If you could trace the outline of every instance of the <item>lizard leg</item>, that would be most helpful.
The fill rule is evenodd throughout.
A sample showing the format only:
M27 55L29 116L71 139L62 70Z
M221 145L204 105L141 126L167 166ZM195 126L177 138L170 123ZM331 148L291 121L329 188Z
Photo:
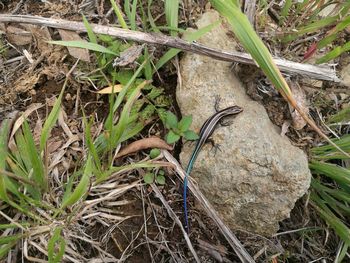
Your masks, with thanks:
M215 105L214 105L216 112L220 111L220 105L221 97L218 95L216 95L215 98Z
M221 147L220 145L215 143L215 142L212 138L208 138L207 141L207 143L210 143L212 147L211 150L212 151L214 151L214 157L219 149L221 151L220 147Z

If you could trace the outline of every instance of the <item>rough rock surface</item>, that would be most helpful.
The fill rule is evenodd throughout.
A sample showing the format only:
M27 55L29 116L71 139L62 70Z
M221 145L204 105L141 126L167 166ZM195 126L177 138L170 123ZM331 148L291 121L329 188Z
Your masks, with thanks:
M346 66L342 69L341 74L342 79L344 83L344 84L350 86L350 64Z
M278 230L278 222L288 217L297 199L304 195L309 187L311 175L308 166L307 158L303 151L291 145L289 140L279 134L279 129L271 123L263 106L249 98L246 94L243 86L230 69L230 64L206 57L188 53L182 59L180 63L181 76L177 90L177 98L182 114L193 116L192 128L198 131L205 120L215 112L214 106L216 94L221 96L220 109L235 104L244 108L243 112L231 119L232 125L217 128L212 137L216 144L221 145L220 149L214 153L210 144L203 146L191 174L203 192L227 224L234 229L241 229L269 236ZM211 47L224 50L234 50L235 43L224 26L219 26L201 38L198 42ZM197 24L199 28L204 27L220 18L214 10L204 14ZM182 164L185 167L195 144L186 143L180 156Z

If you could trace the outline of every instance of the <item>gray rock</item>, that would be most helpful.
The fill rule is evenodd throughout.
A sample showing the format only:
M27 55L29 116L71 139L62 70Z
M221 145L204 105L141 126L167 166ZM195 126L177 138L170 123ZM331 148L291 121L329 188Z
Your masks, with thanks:
M215 96L219 95L222 99L219 107L224 108L235 104L244 108L243 112L229 120L233 122L230 126L218 127L212 137L216 144L222 145L215 155L210 144L204 146L199 155L191 175L226 223L233 229L243 229L248 231L265 235L270 235L278 231L278 222L288 217L297 199L304 195L309 187L311 176L308 166L307 158L303 151L293 146L287 138L281 136L277 127L273 125L269 119L264 107L247 96L243 86L230 69L229 63L219 61L203 56L188 53L181 59L180 66L181 77L177 89L177 99L183 115L193 115L192 129L198 131L205 120L214 113ZM236 42L228 34L229 30L224 26L219 26L201 38L198 42L218 49L233 50ZM199 20L197 26L201 28L220 19L216 11L209 11ZM195 144L186 143L180 156L183 165L185 168Z
M349 64L343 68L341 72L341 76L344 84L348 86L349 88L350 84L350 64Z

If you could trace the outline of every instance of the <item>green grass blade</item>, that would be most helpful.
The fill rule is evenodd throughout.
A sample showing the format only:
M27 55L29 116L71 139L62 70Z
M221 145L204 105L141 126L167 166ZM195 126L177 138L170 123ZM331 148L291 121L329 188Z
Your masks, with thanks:
M124 19L121 11L115 1L116 0L110 0L110 2L115 13L120 24L123 29L129 29Z
M293 4L293 1L291 0L286 0L284 5L281 11L279 23L282 24L288 15L289 12Z
M11 242L16 241L16 242L24 236L21 234L17 234L17 235L1 236L0 239L0 245L3 245Z
M88 42L82 41L77 41L79 40L75 41L48 41L48 43L53 44L60 45L68 47L73 47L87 49L93 51L109 54L117 56L118 54L103 46L95 43Z
M136 30L136 15L138 0L133 0L132 8L130 16L130 22L131 28L132 30Z
M317 191L322 191L327 193L337 199L345 202L350 203L350 194L347 192L343 191L343 190L338 188L334 189L326 186L322 184L316 179L312 178L311 183L312 188L316 190Z
M55 125L58 118L61 107L61 105L62 99L66 84L67 84L67 79L66 79L62 89L58 98L55 102L53 107L43 126L42 131L40 138L40 152L44 150L47 141L51 131L54 126Z
M339 263L343 262L343 261L346 256L347 252L349 248L349 244L344 243L342 246L342 248L336 261L335 262L335 263Z
M96 181L96 183L99 183L107 179L108 179L108 177L114 173L119 172L125 172L130 171L135 169L146 168L158 168L162 166L161 164L153 162L154 161L145 161L141 162L135 163L128 165L126 165L118 167L112 167L106 171L105 172L103 177Z
M331 207L333 212L335 212L336 213L338 218L342 218L343 219L350 214L350 208L342 202L337 200L327 193L322 191L320 192L319 193L320 197L322 198L324 203L328 205L328 207Z
M23 124L23 132L25 140L27 145L27 149L29 154L30 159L33 170L33 178L35 183L39 186L40 190L44 192L46 191L48 187L47 180L46 176L44 172L44 165L42 160L35 146L34 140L28 124L26 120Z
M317 31L325 27L332 25L336 22L338 18L336 17L328 17L321 20L311 23L311 24L304 27L298 29L297 32L293 33L295 32L290 33L290 34L281 40L284 42L288 42L296 39L296 38L301 36L307 33L309 33Z
M335 48L324 56L320 58L315 62L318 64L320 64L328 62L333 59L337 58L338 57L342 54L349 51L350 49L350 42L347 42L345 45L341 46L339 46Z
M87 146L88 146L89 154L93 157L94 163L97 169L96 177L99 178L102 172L102 168L99 155L98 154L95 145L94 145L91 133L91 127L93 120L92 118L89 122L86 119L85 115L84 113L83 120L85 128L85 135Z
M9 252L12 248L13 247L16 245L19 240L15 240L17 241L13 241L7 244L0 247L0 259L2 259L7 256Z
M29 223L25 222L24 223L16 224L0 224L0 230L13 229L19 228L18 224L19 225L21 225L23 227L28 227L29 225Z
M69 206L73 205L83 198L87 193L88 188L93 169L92 160L91 158L88 158L85 167L84 172L78 184L74 190L68 198L62 202L61 210Z
M30 166L28 163L25 165L20 153L17 149L14 153L14 151L11 151L11 155L9 155L7 159L7 163L11 171L17 175L19 175L25 178L28 178L28 173L26 169L26 167L28 164L30 168ZM28 158L28 162L30 162L29 160L29 156ZM27 169L30 170L31 168ZM20 131L16 132L19 133L19 132Z
M312 161L309 165L310 169L315 173L324 175L336 181L337 182L349 185L350 183L350 170L333 164L324 163Z
M176 28L178 27L178 20L179 4L179 0L165 0L165 13L167 24L169 27ZM172 30L171 32L170 32L172 36L176 36L177 34L177 32Z
M219 11L219 13L225 17L231 26L232 29L236 36L244 47L250 54L266 75L274 85L278 91L287 96L291 96L291 92L285 80L282 76L279 70L274 62L272 57L267 48L252 27L249 21L245 15L241 11L239 7L238 9L235 5L224 0L211 0L213 7Z
M346 122L350 121L350 107L343 109L334 115L331 116L327 122L328 123L339 123Z
M310 198L318 205L314 205L314 206L320 215L322 217L329 223L341 239L348 245L350 244L350 229L338 218L328 209L325 206L322 201L316 194L312 193Z
M124 11L130 22L131 15L130 0L124 0Z
M4 120L1 125L0 128L0 170L5 170L6 168L6 159L8 154L7 143L9 132L9 122L8 120ZM9 200L8 199L7 191L5 181L5 175L0 174L0 198L5 201Z
M150 59L147 59L147 61L144 68L144 75L146 79L147 80L152 80L153 75L151 62ZM145 48L144 53L144 57L147 58L151 57L149 56L149 52L147 48Z
M148 0L147 10L148 22L149 22L153 32L160 33L160 31L157 27L154 20L151 12L151 8L153 0Z
M350 16L347 16L343 18L341 22L337 23L337 24L334 28L330 30L329 34L324 38L317 44L317 48L320 49L326 46L332 42L337 38L339 32L340 32L349 27L350 23Z
M33 181L29 177L29 175L33 169L31 160L30 159L30 153L28 145L25 139L21 130L18 130L15 135L15 138L17 149L8 156L7 160L6 160L10 171L16 175L16 176L21 177L26 181ZM33 187L33 185L24 183L24 181L18 181L17 183L6 176L4 178L7 189L9 191L20 199L22 199L20 192L18 191L19 187L24 186L30 195L37 200L40 200L41 194L40 187Z
M194 32L184 34L184 39L187 41L194 41L198 39L202 36L209 32L214 28L219 25L220 25L221 21L217 21ZM179 49L172 48L163 55L157 62L155 66L155 69L153 73L154 74L156 70L158 70L169 61L179 53L182 51Z
M183 50L173 48L169 50L156 62L154 73L162 67L169 61L182 51Z
M132 128L128 129L125 131L120 139L120 142L123 142L135 136L140 133L143 129L144 127L143 123L139 122L140 123L136 123Z
M143 62L135 72L128 82L119 93L117 98L113 106L113 111L111 112L115 113L117 109L118 109L124 98L129 89L144 68L149 58L145 58L144 62Z
M82 15L83 22L85 27L87 31L88 36L91 43L97 44L97 37L93 31L92 27L91 26L88 21L84 15Z
M5 176L5 183L8 190L9 191L20 199L23 198L18 190L22 185L23 185L30 195L31 196L38 200L39 200L41 195L38 187L34 187L33 184L36 184L29 179L29 175L25 170L25 169L18 164L17 160L13 160L11 156L10 155L8 159L7 157L7 163L10 169L16 176L24 178L22 179L24 180L19 180L16 182ZM33 182L31 183L24 183L28 181Z
M21 130L18 130L15 135L16 147L17 145L18 152L17 150L14 154L13 152L11 153L15 155L17 164L19 167L23 168L23 172L24 170L28 175L32 168L30 160L29 155L27 148L26 142L24 138L23 134Z
M51 263L58 263L62 261L65 250L66 243L64 239L61 235L61 233L62 229L58 227L58 228L55 229L53 234L48 243L48 262ZM56 248L56 244L58 244L58 249Z
M124 11L129 20L130 24L130 25L131 30L136 30L136 16L137 2L138 2L137 0L133 0L132 8L130 8L130 0L124 0Z
M150 83L149 81L144 81L131 93L120 115L117 125L112 129L111 136L112 141L111 142L111 147L112 149L116 147L120 142L120 140L122 137L126 129L127 125L129 121L129 117L131 109L132 106L135 101L139 95L142 88L146 85Z
M79 176L81 176L83 172L82 170L77 170L79 171L75 171L69 178L68 181L65 186L64 189L64 194L62 199L62 203L66 202L66 200L70 197L73 190L73 186L75 181L77 180Z
M339 19L340 18L338 14L337 16L327 17L317 21L310 23L310 24L303 27L297 29L297 31L288 33L282 40L284 42L288 42L296 39L296 38L308 33L312 33L317 31L323 28L334 25Z
M311 151L315 159L329 160L336 159L348 159L348 157L343 154L338 152L336 148L332 145L328 144L326 145L312 148ZM343 149L347 152L350 152L350 135L344 135L339 139L333 139L333 142Z

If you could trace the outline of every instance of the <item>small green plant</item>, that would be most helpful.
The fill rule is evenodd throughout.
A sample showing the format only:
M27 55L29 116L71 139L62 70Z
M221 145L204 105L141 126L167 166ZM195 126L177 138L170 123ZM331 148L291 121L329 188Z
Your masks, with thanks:
M2 40L1 36L0 34L0 55L2 56L6 56L6 51L7 53L8 48L3 42L3 38Z
M179 137L183 137L187 140L196 140L199 138L197 134L193 131L189 129L192 122L192 116L184 116L179 122L177 118L172 112L168 111L166 115L165 121L165 125L169 130L169 131L166 136L166 139L167 143L171 144L176 142L181 138Z
M150 158L153 159L157 158L160 154L161 153L159 149L155 148L156 149L152 149L150 152Z
M155 173L151 172L146 173L144 176L144 182L147 184L151 184L155 182L156 183L160 185L164 185L165 183L165 172L163 170L159 170Z

